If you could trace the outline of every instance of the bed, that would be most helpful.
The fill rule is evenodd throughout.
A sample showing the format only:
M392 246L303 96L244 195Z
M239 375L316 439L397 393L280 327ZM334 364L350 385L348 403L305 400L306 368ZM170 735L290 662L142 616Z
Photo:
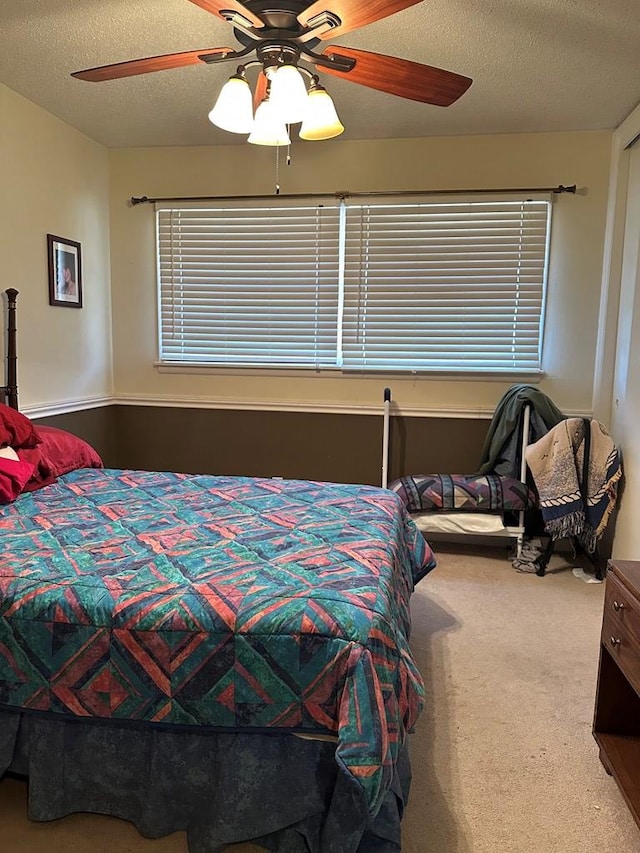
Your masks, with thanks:
M394 492L360 485L104 469L83 441L27 420L40 442L17 452L34 466L34 477L12 501L0 507L0 775L8 771L28 776L30 817L46 821L74 811L102 812L133 821L144 836L157 837L178 830L186 830L189 853L217 853L233 842L250 840L281 853L399 851L400 822L410 783L408 736L424 703L423 683L409 648L411 591L436 564L431 550ZM18 420L15 305L17 293L10 292L6 403ZM80 466L64 466L67 444L79 449Z

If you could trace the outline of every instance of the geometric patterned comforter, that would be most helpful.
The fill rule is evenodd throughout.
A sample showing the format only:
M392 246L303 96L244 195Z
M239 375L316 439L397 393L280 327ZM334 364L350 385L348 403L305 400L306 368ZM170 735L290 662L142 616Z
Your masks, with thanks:
M0 705L46 714L196 727L211 726L248 732L278 729L337 735L336 761L363 786L371 813L375 813L391 781L396 755L423 704L423 684L409 650L409 600L414 584L435 565L432 553L395 493L375 487L295 481L116 470L81 469L0 509Z

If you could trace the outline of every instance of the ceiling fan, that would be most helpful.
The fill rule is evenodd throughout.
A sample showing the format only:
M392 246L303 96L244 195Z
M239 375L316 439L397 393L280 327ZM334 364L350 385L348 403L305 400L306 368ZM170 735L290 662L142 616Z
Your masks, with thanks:
M233 25L235 37L243 48L218 47L150 57L101 66L73 73L72 77L93 82L98 82L196 64L239 60L254 52L264 71L285 64L297 64L299 58L309 62L324 72L391 94L425 103L448 107L470 87L471 79L446 70L398 58L342 46L328 46L320 53L314 52L321 41L338 36L389 16L416 4L422 0L314 0L244 0L191 0L189 1Z

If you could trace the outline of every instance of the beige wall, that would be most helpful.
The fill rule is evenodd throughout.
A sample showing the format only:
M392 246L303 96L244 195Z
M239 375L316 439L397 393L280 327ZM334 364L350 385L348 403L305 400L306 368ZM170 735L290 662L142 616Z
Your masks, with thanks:
M0 254L4 261L0 290L13 287L20 291L18 321L20 405L26 411L104 398L112 393L108 193L108 159L106 149L9 89L0 84ZM85 308L81 310L50 306L48 294L47 232L81 242L82 247Z
M543 390L569 413L591 412L611 140L610 132L588 132L418 139L304 143L292 146L293 165L280 167L281 193L552 185L578 183L580 194L555 196L551 271L546 323ZM154 211L152 205L129 206L130 196L176 196L273 193L275 151L244 145L207 148L110 150L111 179L112 289L114 320L115 383L117 396L132 400L235 401L240 404L379 406L385 385L392 384L394 399L402 409L467 414L492 412L496 402L513 381L483 380L473 381L398 376L346 377L334 374L239 375L224 371L184 375L160 373L152 365L157 356L154 227Z

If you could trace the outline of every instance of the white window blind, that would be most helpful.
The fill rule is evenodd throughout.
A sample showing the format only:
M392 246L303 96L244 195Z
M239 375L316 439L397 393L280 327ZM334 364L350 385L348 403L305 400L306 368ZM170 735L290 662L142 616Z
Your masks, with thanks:
M550 203L546 201L490 202L349 205L347 212L345 288L344 361L345 367L411 370L523 371L540 369Z
M438 201L396 197L359 203L357 199L304 205L283 199L277 204L207 208L162 208L157 211L160 304L160 358L162 362L256 366L333 367L358 370L530 372L540 370L551 212L550 199Z
M334 365L336 360L336 318L338 298L338 242L339 206L334 198L326 205L197 209L158 209L157 216L160 299L160 355L161 361L235 365L308 366Z

